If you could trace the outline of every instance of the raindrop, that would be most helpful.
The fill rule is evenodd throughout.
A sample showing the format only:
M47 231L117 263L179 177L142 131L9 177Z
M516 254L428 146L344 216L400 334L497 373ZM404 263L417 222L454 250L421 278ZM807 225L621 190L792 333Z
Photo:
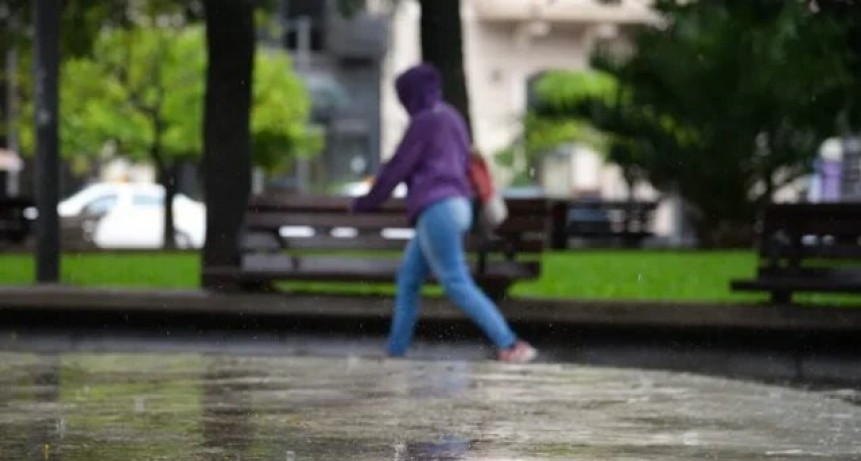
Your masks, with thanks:
M66 427L65 419L61 417L57 420L56 427L57 434L60 439L63 439L65 435L65 431Z
M143 413L145 410L145 400L143 396L137 396L134 400L134 411L137 413Z

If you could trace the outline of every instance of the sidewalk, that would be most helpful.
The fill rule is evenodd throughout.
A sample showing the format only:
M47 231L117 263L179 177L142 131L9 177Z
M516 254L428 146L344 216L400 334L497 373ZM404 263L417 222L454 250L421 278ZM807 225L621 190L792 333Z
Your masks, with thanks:
M759 381L861 388L861 357L856 346L861 328L861 309L689 303L667 303L510 299L500 305L517 332L540 348L542 362L587 364L683 371ZM181 348L208 350L211 343L231 344L254 353L298 354L327 351L337 355L359 350L376 354L383 346L391 317L392 300L386 297L294 294L229 294L199 290L181 291L130 289L90 289L58 286L0 287L0 349L15 350L37 347L44 351L92 350L100 344L132 341L129 350L145 350L152 343L164 348L166 338L181 343ZM493 356L484 339L462 312L440 299L424 299L412 356L433 360L455 357L478 359Z
M742 460L851 460L861 458L861 409L839 394L817 393L685 374L577 366L541 365L516 366L487 362L385 360L364 358L270 357L185 353L79 353L41 354L0 352L0 426L4 433L0 446L4 459L98 459L106 461L163 459L322 460L603 460L676 461L700 459Z

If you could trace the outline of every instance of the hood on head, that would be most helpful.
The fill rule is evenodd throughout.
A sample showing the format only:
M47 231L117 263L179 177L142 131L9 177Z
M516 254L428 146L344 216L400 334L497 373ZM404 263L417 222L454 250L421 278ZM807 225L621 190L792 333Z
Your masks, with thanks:
M442 100L442 76L436 68L428 64L422 64L413 67L404 72L396 79L395 86L400 102L411 116L430 108Z

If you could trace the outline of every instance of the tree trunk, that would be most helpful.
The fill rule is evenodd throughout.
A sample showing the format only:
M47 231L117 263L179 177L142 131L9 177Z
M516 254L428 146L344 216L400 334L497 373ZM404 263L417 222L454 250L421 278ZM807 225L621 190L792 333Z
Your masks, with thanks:
M177 248L176 231L173 205L177 190L177 164L173 162L159 168L159 182L164 188L165 195L164 206L163 240L163 247L168 250Z
M633 167L629 166L622 167L623 179L627 188L626 201L626 205L624 213L623 226L625 231L632 230L632 216L635 205L636 198L635 195L635 190L637 179L636 173L633 171Z
M239 249L241 224L250 189L251 171L250 151L251 147L250 124L251 88L254 48L253 0L205 0L205 8L208 63L206 82L204 125L204 191L207 205L206 240L202 259L204 267L239 265L240 260ZM205 287L217 287L218 281L204 277L202 282Z
M160 117L155 115L153 121L154 140L150 148L150 156L156 166L157 172L157 180L164 190L164 200L162 204L163 212L163 226L162 245L164 249L172 250L178 246L176 244L173 206L173 202L176 192L176 166L174 162L169 163L165 159L162 153L162 134L164 130L164 126ZM158 113L157 108L154 113Z
M461 112L471 132L472 128L470 119L469 100L464 68L462 28L460 9L461 4L460 0L420 0L421 8L421 19L420 28L422 59L426 62L434 65L441 71L444 81L443 93L447 101Z

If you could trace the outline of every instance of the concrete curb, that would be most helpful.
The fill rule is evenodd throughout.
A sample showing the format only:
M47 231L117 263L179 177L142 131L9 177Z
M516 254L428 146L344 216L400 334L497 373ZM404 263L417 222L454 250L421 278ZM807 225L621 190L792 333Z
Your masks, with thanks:
M129 313L255 317L260 319L309 317L366 320L381 320L390 318L392 301L388 297L302 294L249 294L225 293L200 290L164 290L113 288L84 288L55 285L45 286L0 287L0 316L17 313L73 313L120 314ZM735 329L752 331L838 333L861 333L861 309L833 307L776 306L761 304L729 304L682 302L619 301L528 299L507 299L500 304L501 311L513 322L541 327L579 326L592 327L649 327L715 329ZM442 321L464 321L464 315L444 299L428 298L423 301L421 318Z

